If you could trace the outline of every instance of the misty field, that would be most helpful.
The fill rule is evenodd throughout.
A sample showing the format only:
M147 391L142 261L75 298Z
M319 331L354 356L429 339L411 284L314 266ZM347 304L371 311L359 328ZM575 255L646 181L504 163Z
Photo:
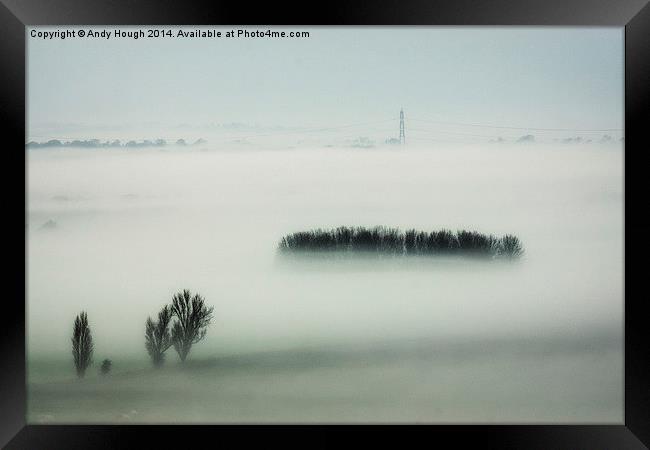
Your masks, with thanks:
M373 422L548 422L621 423L623 416L623 164L621 148L537 145L532 146L372 149L327 148L280 150L149 149L33 149L28 151L27 280L28 423ZM515 235L525 244L525 254L512 265L413 257L403 262L371 260L341 261L282 260L277 254L278 239L298 230L334 229L342 224L352 227L383 226L405 230L486 230L496 236ZM184 366L171 351L163 368L153 369L144 347L145 322L181 288L200 292L215 311L205 339L193 347ZM73 320L80 310L86 310L95 345L94 362L84 379L76 380L70 345ZM107 358L114 364L108 376L99 375L101 361Z
M184 366L172 365L164 370L155 370L136 361L125 361L126 367L109 377L96 376L81 380L67 378L32 383L29 396L29 422L36 423L193 423L238 422L272 423L293 422L323 423L366 422L397 423L401 422L446 423L462 422L553 423L571 422L597 423L622 421L622 375L611 370L621 364L621 355L614 336L588 336L581 340L561 339L540 342L482 341L457 342L409 341L341 349L301 349L225 356L197 360ZM65 370L60 364L50 363L52 373ZM43 377L48 371L47 362L41 369Z

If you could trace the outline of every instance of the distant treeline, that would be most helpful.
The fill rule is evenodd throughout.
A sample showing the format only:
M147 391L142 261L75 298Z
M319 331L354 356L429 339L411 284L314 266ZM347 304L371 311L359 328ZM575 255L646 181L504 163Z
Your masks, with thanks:
M63 141L55 139L44 142L40 142L31 141L26 144L27 148L69 147L92 148L127 147L160 147L169 145L167 141L163 139L137 141L131 140L123 142L119 140L107 141L101 141L97 139L83 140L77 140ZM194 145L198 145L206 143L204 139L199 139L190 144L183 139L179 139L172 144L177 146Z
M360 252L390 255L423 255L428 256L459 255L494 258L517 259L523 255L524 249L518 237L508 234L501 237L463 230L455 232L444 230L428 232L411 229L403 232L398 229L379 226L373 228L341 226L335 229L326 230L320 229L296 232L283 237L279 244L279 251L283 253L300 252Z

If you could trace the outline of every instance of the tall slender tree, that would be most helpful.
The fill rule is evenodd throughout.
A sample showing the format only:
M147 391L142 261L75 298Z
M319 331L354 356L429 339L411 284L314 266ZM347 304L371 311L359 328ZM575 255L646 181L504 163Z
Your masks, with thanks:
M173 345L178 354L181 361L184 362L193 345L202 340L205 336L207 331L207 327L212 319L213 307L207 307L203 297L198 294L192 295L189 290L183 290L182 292L175 294L172 300L171 309L176 319L172 326L171 334Z
M72 346L72 351L76 373L79 378L83 378L87 368L92 362L92 357L94 346L86 312L82 311L79 315L76 316L73 327Z
M167 304L158 314L158 321L153 321L149 316L146 322L145 335L145 345L155 367L159 367L163 365L164 361L164 353L172 344L171 336L169 326L172 316L172 310Z

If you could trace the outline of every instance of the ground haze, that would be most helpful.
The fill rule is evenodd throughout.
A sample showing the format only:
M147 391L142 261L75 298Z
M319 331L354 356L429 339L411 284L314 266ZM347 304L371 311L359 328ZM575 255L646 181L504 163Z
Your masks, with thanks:
M465 146L382 146L366 149L337 147L217 149L209 145L187 148L141 149L36 149L28 151L27 260L28 419L29 423L324 422L549 422L621 423L623 418L623 164L621 144L560 145L492 144ZM516 234L527 252L519 262L507 263L417 260L285 261L276 254L279 238L294 231L345 225L431 229L470 229L494 235ZM144 322L183 288L200 293L215 310L206 338L192 349L183 368L171 348L161 371L152 368L144 346ZM82 310L87 311L95 345L94 363L84 380L75 380L70 344L73 318ZM101 360L113 360L111 374L98 376Z

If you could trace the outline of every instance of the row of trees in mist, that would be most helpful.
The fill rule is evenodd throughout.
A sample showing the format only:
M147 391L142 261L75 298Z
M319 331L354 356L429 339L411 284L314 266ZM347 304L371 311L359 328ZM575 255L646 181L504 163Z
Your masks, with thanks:
M204 298L198 294L192 295L189 290L184 290L172 296L172 302L163 306L155 321L149 316L145 323L145 347L150 357L154 367L161 367L165 359L165 353L169 348L173 347L177 353L181 362L185 361L193 345L204 339L213 314L213 307L206 306ZM83 378L88 368L93 362L94 345L86 311L82 311L75 319L73 326L72 345L73 360L77 376ZM111 370L112 360L106 359L102 363L100 369L102 374L106 374Z
M344 226L327 230L320 229L296 232L283 237L280 242L278 248L281 253L302 252L367 252L392 255L462 255L495 258L515 259L523 256L524 250L518 237L508 234L501 237L463 230L455 232L444 230L428 232L411 229L403 232L398 229L379 226L372 228Z
M185 361L193 345L203 340L207 332L207 327L212 319L213 307L207 307L203 297L198 294L192 295L190 291L185 290L173 296L171 304L163 306L158 315L156 322L149 317L146 322L145 331L145 345L154 366L159 367L164 363L165 352L173 346L182 362Z
M122 142L120 140L104 141L97 139L75 140L63 141L56 139L52 139L44 142L29 141L25 146L32 149L39 148L74 147L81 148L117 148L124 147L131 148L135 147L139 148L144 147L162 147L170 145L165 139L145 140L140 141L130 140ZM171 144L180 146L205 144L207 142L204 139L200 138L191 143L183 139L179 139Z

